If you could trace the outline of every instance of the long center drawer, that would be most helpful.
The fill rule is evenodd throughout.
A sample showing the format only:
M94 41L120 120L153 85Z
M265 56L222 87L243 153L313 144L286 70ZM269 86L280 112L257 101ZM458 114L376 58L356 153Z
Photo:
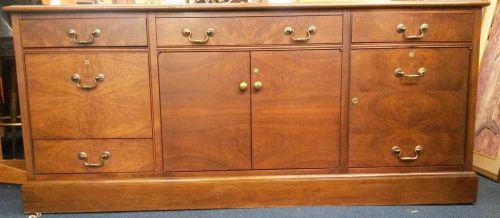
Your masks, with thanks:
M330 15L328 16L301 16L279 17L210 17L178 18L158 18L156 21L158 46L207 45L240 45L263 44L307 44L330 43L342 43L342 15Z

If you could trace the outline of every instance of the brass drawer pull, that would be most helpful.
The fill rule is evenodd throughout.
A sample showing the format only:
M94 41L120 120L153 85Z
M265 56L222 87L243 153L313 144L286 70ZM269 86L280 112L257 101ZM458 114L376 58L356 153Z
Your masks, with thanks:
M104 74L97 74L94 78L94 84L90 85L82 85L81 82L80 75L75 73L71 76L71 80L75 83L78 88L85 89L92 89L97 87L99 83L104 81Z
M197 44L206 44L209 40L211 36L212 38L215 34L215 30L213 28L209 28L206 32L205 34L205 38L200 40L198 40L192 39L192 33L190 29L186 28L185 27L182 31L182 35L185 37L187 37L190 42Z
M67 35L68 33L68 37L72 39L75 43L83 45L92 44L95 40L95 38L99 37L101 34L101 30L99 29L95 29L91 31L89 40L79 40L78 37L77 31L73 29L69 29Z
M402 77L409 78L414 78L423 77L426 73L426 68L420 67L422 68L419 68L416 74L411 74L409 75L400 68L398 68L394 71L394 75L399 78L404 78Z
M298 38L294 36L294 29L291 27L286 27L284 30L284 34L290 36L290 37L293 41L300 42L304 42L308 41L311 37L312 35L316 34L317 30L318 29L314 26L310 26L307 32L307 36L304 38Z
M111 153L107 151L103 151L105 152L102 152L99 163L89 163L87 162L88 158L86 153L85 152L81 152L78 154L78 158L83 161L85 166L88 167L100 167L104 166L106 160L107 160L111 157Z
M399 160L404 161L412 161L418 159L420 154L422 153L423 149L424 148L420 145L417 145L414 150L415 154L413 157L402 157L402 149L397 146L393 146L392 149L392 153L396 156L397 156Z
M420 34L418 35L407 35L407 29L406 25L402 24L398 24L396 29L398 33L403 33L403 36L407 39L421 39L424 35L425 32L428 32L429 28L429 26L427 23L423 23L420 28Z

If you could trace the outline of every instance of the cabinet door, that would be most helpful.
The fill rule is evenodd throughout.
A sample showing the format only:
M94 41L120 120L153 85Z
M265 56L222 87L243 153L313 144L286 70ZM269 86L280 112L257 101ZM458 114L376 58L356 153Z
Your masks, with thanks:
M152 138L150 83L148 62L148 54L144 52L94 53L78 53L29 54L25 56L30 116L31 116L32 139L70 139L93 138ZM104 77L103 81L98 82L93 79L100 74ZM80 81L72 81L72 76L80 76ZM86 89L81 86L91 86Z
M380 49L358 50L352 51L351 64L350 93L351 98L358 98L350 105L349 124L349 167L381 167L404 166L441 166L462 165L464 160L465 137L467 102L467 92L470 50L466 48L434 48L408 49ZM393 151L396 146L402 151L398 153ZM405 76L398 74L396 69L403 71ZM421 152L416 151L416 148L423 148Z
M251 137L250 126L250 90L240 90L240 83L245 82L249 84L250 80L249 70L250 66L249 52L179 52L177 53L163 53L159 54L161 113L164 166L165 171L196 171L249 169L251 165L250 156Z
M263 87L259 90L252 88L252 165L254 169L281 169L334 168L338 167L339 161L340 129L341 61L341 53L337 50L305 50L301 51L262 51L252 52L252 85L260 82Z

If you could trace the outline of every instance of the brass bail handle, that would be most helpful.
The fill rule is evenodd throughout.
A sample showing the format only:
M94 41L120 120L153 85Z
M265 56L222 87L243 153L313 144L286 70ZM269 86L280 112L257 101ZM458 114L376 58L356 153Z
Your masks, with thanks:
M419 35L408 35L407 32L408 27L404 24L398 24L396 28L396 31L399 33L403 33L403 36L407 39L421 39L424 35L425 32L428 32L430 27L429 24L425 23L422 23L420 27L420 31Z
M426 68L422 67L420 68L419 68L415 74L408 74L401 69L402 68L397 68L394 72L395 77L400 78L417 78L425 76L425 75L427 72Z
M402 154L402 150L401 148L397 146L393 146L392 149L392 151L393 155L397 156L399 160L404 161L411 161L416 160L418 159L420 154L423 152L423 148L421 145L417 145L414 149L414 156L410 157L403 157Z
M95 167L95 168L104 166L106 160L110 159L111 155L112 154L108 151L103 151L100 157L100 162L98 163L88 163L88 157L86 153L85 152L81 152L78 154L78 158L82 161L83 161L85 166L88 167Z
M294 36L294 30L293 28L289 26L284 29L284 34L288 36L290 36L291 39L296 42L306 42L310 39L312 35L316 34L317 30L318 29L314 26L310 26L307 31L306 33L306 37L303 38L297 37Z
M102 74L100 73L95 76L93 80L93 84L89 85L85 85L81 84L81 78L79 74L76 73L71 76L71 80L77 85L75 86L81 89L92 89L96 88L99 84L99 83L104 81L104 74Z
M208 29L205 33L205 38L203 39L193 39L191 30L187 28L184 28L181 33L185 37L192 43L197 44L206 44L209 40L209 39L215 35L215 29L213 28L208 28Z
M73 42L77 43L82 45L91 44L95 42L95 38L99 37L101 34L101 30L99 29L95 29L90 32L90 35L88 40L80 40L76 31L77 30L71 29L69 29L67 33L68 37L73 40Z

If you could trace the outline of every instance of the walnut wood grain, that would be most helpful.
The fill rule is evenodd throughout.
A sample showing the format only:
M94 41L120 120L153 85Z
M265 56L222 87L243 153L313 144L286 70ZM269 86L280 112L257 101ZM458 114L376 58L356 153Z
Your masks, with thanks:
M247 11L251 10L268 11L305 9L303 10L322 9L320 10L331 9L368 8L392 8L396 7L405 8L437 8L472 7L481 7L489 5L489 1L479 0L455 0L451 1L447 0L425 1L416 0L394 1L375 1L368 0L364 1L343 1L321 2L302 2L296 1L289 3L272 3L268 2L262 3L240 4L198 4L194 5L188 4L184 4L144 5L87 5L39 6L32 5L28 6L8 6L3 9L8 12L21 12L25 13L34 12L93 12L97 11L101 12L105 11L109 12L132 11L166 11L175 12L194 11L198 12L213 11Z
M30 182L22 187L25 208L25 212L38 212L115 211L155 210L203 209L214 208L238 208L271 207L318 205L345 205L444 204L472 203L476 201L477 185L477 176L472 172L458 173L396 174L377 174L337 175L265 176L198 178L171 179L165 178L128 180L56 181ZM97 195L100 203L95 203Z
M241 82L251 83L249 73L250 63L249 52L180 52L178 53L160 53L159 58L160 89L164 171L192 171L250 169L251 165L250 88L243 92L238 88Z
M91 46L147 46L147 42L146 18L112 18L90 19L65 19L28 19L20 21L21 41L23 47L78 47L82 46L86 47ZM75 29L79 40L89 40L91 31L95 29L101 29L100 37L96 37L93 43L86 45L82 45L74 42L68 35L68 29Z
M116 173L123 172L150 172L154 170L154 151L151 139L93 139L91 140L33 140L35 171L38 174L61 173L93 173L112 172ZM111 155L102 167L86 167L83 162L78 157L79 152L85 152L88 156L88 163L99 163L101 154L105 151L109 151Z
M350 90L351 98L359 98L359 103L351 104L349 118L349 167L405 166L454 165L464 165L465 136L467 103L467 91L470 51L466 48L431 48L429 49L382 49L356 50L351 53L351 67ZM410 73L421 67L425 67L428 71L422 79L401 79L394 76L394 69L401 68ZM420 145L425 149L417 160L404 162L392 154L391 148L397 144L403 151L403 156L413 156L415 146ZM409 56L412 52L414 57Z
M32 139L104 138L152 138L150 87L148 64L148 54L144 52L128 52L120 53L104 52L102 53L73 53L51 54L29 54L25 56L28 97L31 119ZM70 78L74 73L78 73L81 77L83 83L92 83L93 77L98 73L105 74L105 80L94 89L88 90L79 89ZM85 60L89 60L89 65L85 64Z
M342 16L291 16L289 17L235 17L229 18L225 17L211 18L202 17L198 18L158 18L157 21L158 46L194 45L180 33L185 28L191 29L193 39L204 39L206 31L210 28L215 29L215 35L209 39L206 45L239 45L262 44L304 44L327 43L340 43L342 40ZM314 26L317 28L317 33L311 36L310 40L306 42L294 42L289 36L284 34L284 29L289 26L293 28L295 32L295 37L305 37L309 27Z
M257 169L310 168L330 168L339 166L340 129L341 61L341 53L337 50L309 50L307 51L260 51L252 52L252 69L259 69L259 74L252 73L252 84L259 81L263 83L263 88L259 91L252 89L252 168Z
M418 42L422 41L445 42L468 42L472 41L473 36L474 18L473 11L456 11L440 11L418 10L380 10L378 11L356 11L352 13L352 42L356 43L365 42ZM429 27L428 33L426 31L421 39L405 39L402 33L396 31L397 24L404 24L407 28L408 35L419 35L420 26L424 23L428 23Z

